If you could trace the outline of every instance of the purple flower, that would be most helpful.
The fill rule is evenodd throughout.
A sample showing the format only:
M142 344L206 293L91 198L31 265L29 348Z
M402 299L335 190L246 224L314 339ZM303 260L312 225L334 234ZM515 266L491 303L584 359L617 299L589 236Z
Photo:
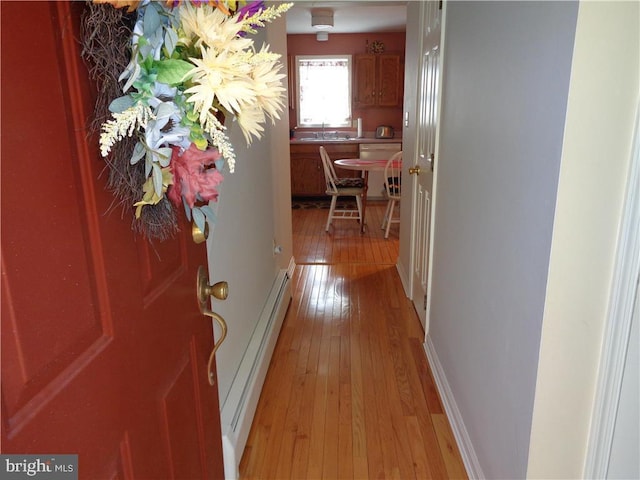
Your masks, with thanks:
M258 1L252 2L239 9L237 12L238 17L242 19L246 16L252 16L257 13L258 13L266 7L263 0Z
M250 17L260 12L264 9L265 5L263 0L259 0L248 4L238 10L236 15L239 20L242 20L247 17ZM246 37L247 33L243 31L238 32L238 37ZM255 24L250 24L251 28L256 29L260 26Z

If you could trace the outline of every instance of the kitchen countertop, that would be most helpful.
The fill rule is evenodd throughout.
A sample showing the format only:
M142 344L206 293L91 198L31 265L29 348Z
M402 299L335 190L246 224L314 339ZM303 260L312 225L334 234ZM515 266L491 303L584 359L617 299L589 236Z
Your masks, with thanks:
M396 137L389 139L377 139L373 137L367 137L357 138L353 137L349 138L330 138L326 139L306 138L296 138L290 139L290 144L295 145L303 145L328 144L359 144L364 143L368 144L383 143L402 143L402 138Z

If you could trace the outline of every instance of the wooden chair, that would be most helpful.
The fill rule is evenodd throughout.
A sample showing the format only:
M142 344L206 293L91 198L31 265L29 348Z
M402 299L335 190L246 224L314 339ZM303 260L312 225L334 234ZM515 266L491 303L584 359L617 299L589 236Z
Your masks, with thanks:
M364 192L364 180L361 178L352 178L346 177L342 178L337 176L332 162L325 148L321 145L320 152L323 166L326 184L326 194L332 197L328 216L325 231L328 231L331 224L334 219L355 219L359 222L362 222L362 218L361 197ZM346 207L339 207L337 204L338 197L349 197L351 196L355 197L357 209Z
M384 238L388 238L391 223L400 223L400 215L399 208L396 216L394 216L396 204L399 206L401 195L402 152L398 152L391 157L387 162L384 172L384 179L385 195L388 201L386 210L381 227L385 232Z

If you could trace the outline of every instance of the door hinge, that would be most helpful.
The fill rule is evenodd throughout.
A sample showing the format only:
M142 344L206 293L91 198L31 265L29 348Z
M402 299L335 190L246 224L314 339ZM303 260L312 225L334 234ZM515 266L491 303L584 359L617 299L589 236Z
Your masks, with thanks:
M427 308L427 297L426 292L423 299L423 308L426 312Z

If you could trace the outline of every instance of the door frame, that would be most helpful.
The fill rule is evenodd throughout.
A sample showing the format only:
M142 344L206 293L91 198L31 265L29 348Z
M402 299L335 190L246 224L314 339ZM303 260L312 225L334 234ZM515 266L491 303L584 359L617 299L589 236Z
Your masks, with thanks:
M631 333L631 327L634 308L640 308L637 287L637 283L640 278L640 232L637 227L640 223L640 101L636 108L635 131L632 150L624 212L622 217L609 308L606 322L596 390L596 396L592 416L592 427L590 432L584 469L584 478L606 478L609 467L616 420L621 393L626 359Z

